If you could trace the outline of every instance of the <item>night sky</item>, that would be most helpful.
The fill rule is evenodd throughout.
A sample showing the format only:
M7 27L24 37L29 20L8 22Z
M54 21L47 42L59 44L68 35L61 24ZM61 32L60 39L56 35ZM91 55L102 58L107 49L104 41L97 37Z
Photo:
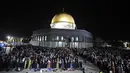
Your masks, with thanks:
M46 0L36 1L38 0L30 1L19 0L17 1L6 1L4 0L0 6L0 38L1 40L5 38L6 35L18 36L22 36L26 37L31 36L33 31L36 30L41 29L50 28L50 24L51 20L55 14L62 12L62 8L64 8L66 13L67 13L71 14L74 18L78 29L84 29L92 33L94 36L104 38L102 39L110 40L117 39L128 40L126 39L130 40L130 35L129 30L130 32L129 22L130 24L129 10L128 1L123 1L125 0L120 1L108 0L68 0L62 0L58 1L54 0L55 1L50 0L44 1Z

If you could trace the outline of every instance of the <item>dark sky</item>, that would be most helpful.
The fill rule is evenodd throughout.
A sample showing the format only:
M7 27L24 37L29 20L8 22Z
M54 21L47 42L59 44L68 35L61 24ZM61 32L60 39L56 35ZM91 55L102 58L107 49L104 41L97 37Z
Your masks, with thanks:
M37 1L39 0L29 1L20 0L16 1L6 1L4 0L4 2L1 2L0 9L0 39L3 39L6 35L19 36L31 36L33 30L48 28L50 28L50 23L53 16L58 13L62 11L62 8L64 8L66 12L70 14L74 17L77 27L77 28L82 29L84 29L90 32L95 36L98 36L104 39L121 39L126 40L126 39L130 40L129 26L128 26L130 22L129 11L128 1L122 0L123 1L107 0L65 0L55 1L57 0L51 1L53 0L45 0Z

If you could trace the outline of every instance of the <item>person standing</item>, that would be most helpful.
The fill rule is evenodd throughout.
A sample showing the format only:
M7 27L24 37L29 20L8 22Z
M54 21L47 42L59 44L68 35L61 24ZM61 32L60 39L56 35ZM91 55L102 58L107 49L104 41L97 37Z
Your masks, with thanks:
M66 68L64 66L64 60L62 58L61 63L61 69L62 69Z
M75 62L75 67L76 69L79 68L78 59L76 57Z
M32 62L30 58L29 57L28 68L29 69L30 69Z
M48 63L46 59L45 61L44 65L45 63L45 68L47 68Z
M43 64L42 60L40 60L39 67L40 69L43 68Z
M64 63L65 67L66 70L67 68L67 60L66 57L64 62L66 63Z
M115 65L113 60L112 63L112 73L115 73Z
M79 62L79 68L82 69L82 62Z
M83 70L83 73L85 73L85 69L83 68L82 72Z
M54 68L56 68L56 63L57 63L56 59L54 59Z
M62 62L60 58L59 63L59 68L61 68Z
M55 63L54 59L52 60L51 61L51 67L54 68L54 63Z
M71 60L70 64L70 68L73 69L73 62Z
M59 58L57 58L57 61L56 68L59 69Z
M44 66L46 66L45 61L43 58L43 68L47 68Z
M23 59L24 63L24 69L26 69L27 63L27 59L25 58Z
M70 68L70 65L71 61L69 59L67 63L67 68Z
M48 62L47 68L51 68L51 61L49 59Z

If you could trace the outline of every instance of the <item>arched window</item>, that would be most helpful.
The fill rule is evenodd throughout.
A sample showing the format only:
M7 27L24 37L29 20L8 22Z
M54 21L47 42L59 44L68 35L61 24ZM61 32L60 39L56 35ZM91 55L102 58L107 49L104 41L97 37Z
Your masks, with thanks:
M59 36L58 35L56 40L59 40Z
M40 39L38 35L38 37L38 42Z
M76 41L78 41L78 37L76 37Z
M47 40L47 36L45 36L45 42Z
M63 36L61 36L61 40L63 41Z
M72 37L71 39L72 43L74 41L74 37Z
M44 41L44 36L42 36L42 41Z
M42 38L40 35L39 38L40 42Z

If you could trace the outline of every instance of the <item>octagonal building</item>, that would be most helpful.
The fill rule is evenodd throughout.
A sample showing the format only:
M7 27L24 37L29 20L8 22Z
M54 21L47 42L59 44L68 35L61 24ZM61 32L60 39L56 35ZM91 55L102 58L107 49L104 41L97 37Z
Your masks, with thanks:
M85 30L79 29L75 29L77 28L73 17L69 14L65 13L61 13L56 15L52 18L52 20L50 26L51 28L49 29L37 30L33 32L32 38L30 42L30 44L34 45L35 46L49 47L52 48L67 48L65 47L72 48L86 48L93 47L93 37L91 33Z

